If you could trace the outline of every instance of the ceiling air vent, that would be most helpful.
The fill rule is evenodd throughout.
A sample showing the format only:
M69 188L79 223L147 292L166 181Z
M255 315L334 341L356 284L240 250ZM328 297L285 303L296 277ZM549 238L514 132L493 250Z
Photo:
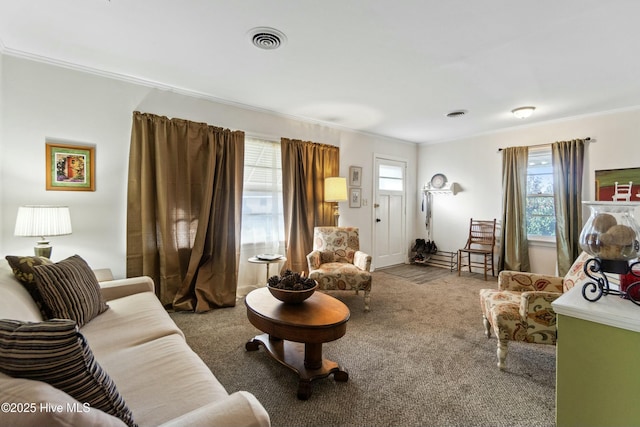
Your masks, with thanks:
M454 118L461 117L467 113L467 111L465 110L456 110L458 111L453 111L445 115L450 118Z
M249 31L248 35L253 45L261 49L270 50L276 49L283 45L287 39L283 32L267 27L258 27Z

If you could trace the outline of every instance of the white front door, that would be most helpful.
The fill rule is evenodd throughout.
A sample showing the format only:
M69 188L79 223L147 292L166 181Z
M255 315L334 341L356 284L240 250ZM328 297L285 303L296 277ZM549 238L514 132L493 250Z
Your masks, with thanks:
M374 267L379 268L404 263L407 257L407 252L405 242L405 235L406 209L405 205L406 191L406 162L376 156L375 161L374 243Z

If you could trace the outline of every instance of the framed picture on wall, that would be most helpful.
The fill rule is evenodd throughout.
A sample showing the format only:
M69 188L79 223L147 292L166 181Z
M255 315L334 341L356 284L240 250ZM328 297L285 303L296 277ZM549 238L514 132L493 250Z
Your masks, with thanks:
M352 208L360 208L361 206L361 189L359 188L350 188L349 199L349 207Z
M95 147L91 146L62 144L55 142L46 142L46 190L71 191L95 191Z
M351 166L349 169L349 185L351 186L360 187L362 184L362 167L355 166Z
M595 171L595 193L597 201L640 201L640 168L628 168L622 169L599 170Z

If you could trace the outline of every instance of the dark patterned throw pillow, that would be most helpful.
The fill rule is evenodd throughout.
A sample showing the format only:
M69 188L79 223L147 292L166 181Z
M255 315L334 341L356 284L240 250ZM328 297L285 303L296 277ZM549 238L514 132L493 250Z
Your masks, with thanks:
M70 319L76 321L79 328L95 317L107 310L108 306L102 297L96 276L86 262L78 254L66 259L54 264L34 266L34 272L37 286L42 296L43 301L52 318Z
M26 322L11 320L0 320L0 372L13 377L42 381L65 392L79 402L83 403L119 418L131 427L135 426L132 414L113 381L97 362L86 340L73 320L55 319L43 322Z
M53 262L46 257L34 256L15 256L7 255L5 258L8 262L15 276L26 289L39 308L45 320L51 317L47 310L42 298L40 291L38 290L34 274L34 266L53 264Z

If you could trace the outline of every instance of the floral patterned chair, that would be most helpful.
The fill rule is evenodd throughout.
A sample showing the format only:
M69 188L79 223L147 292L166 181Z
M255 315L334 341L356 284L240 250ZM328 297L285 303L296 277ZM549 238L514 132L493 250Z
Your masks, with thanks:
M497 349L498 367L504 370L507 353L507 341L517 341L556 345L556 315L551 306L552 302L575 285L587 278L583 268L584 264L590 257L586 252L582 252L580 256L576 259L565 277L560 277L538 274L505 270L500 272L498 278L498 289L480 289L480 301L486 337L490 338L492 329L498 340Z
M369 312L370 295L372 280L372 276L370 272L371 256L359 250L359 229L355 227L314 227L313 250L307 257L309 272L309 277L320 283L318 289L327 290L355 290L357 295L361 289L364 293L364 310Z

